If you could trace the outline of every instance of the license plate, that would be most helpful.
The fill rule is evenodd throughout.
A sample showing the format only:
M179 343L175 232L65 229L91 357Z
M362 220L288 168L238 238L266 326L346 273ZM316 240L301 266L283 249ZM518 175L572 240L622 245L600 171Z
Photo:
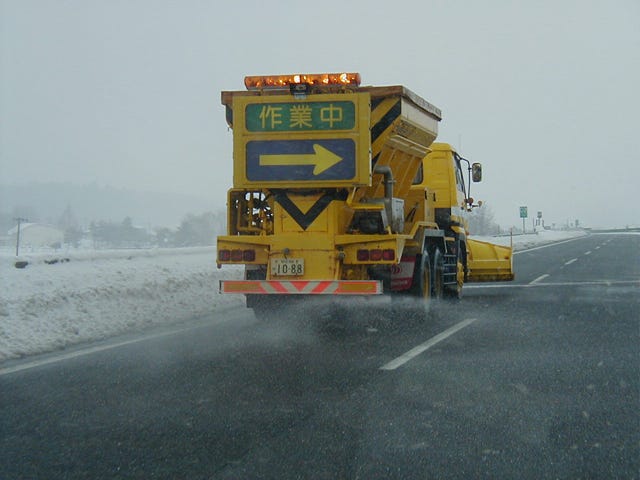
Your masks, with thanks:
M300 276L304 275L304 259L271 259L271 274L275 276Z

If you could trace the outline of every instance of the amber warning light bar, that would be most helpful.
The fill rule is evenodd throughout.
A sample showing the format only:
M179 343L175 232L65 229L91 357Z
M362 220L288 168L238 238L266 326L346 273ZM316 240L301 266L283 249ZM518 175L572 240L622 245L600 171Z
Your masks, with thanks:
M356 87L360 85L361 79L359 73L324 73L320 74L299 74L266 76L246 76L244 80L245 86L248 90L269 89L282 89L287 88L294 84L323 85L337 85L352 86Z

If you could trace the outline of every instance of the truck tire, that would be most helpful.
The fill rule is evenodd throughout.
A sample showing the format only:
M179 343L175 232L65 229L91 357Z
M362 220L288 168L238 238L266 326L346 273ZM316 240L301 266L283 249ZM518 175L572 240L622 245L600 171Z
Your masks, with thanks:
M432 290L432 280L430 256L426 250L421 256L417 257L416 262L416 267L414 270L412 285L409 291L410 295L418 298L425 299L425 300L431 298Z
M428 253L425 249L424 253L416 258L416 264L411 288L407 291L408 295L406 299L407 303L404 303L402 307L407 314L410 321L414 321L420 323L424 322L427 317L431 304L430 300L432 295L432 264Z
M436 247L432 251L433 266L432 269L433 273L432 292L433 298L438 299L443 298L445 290L444 279L445 268L444 261L444 256L440 248Z

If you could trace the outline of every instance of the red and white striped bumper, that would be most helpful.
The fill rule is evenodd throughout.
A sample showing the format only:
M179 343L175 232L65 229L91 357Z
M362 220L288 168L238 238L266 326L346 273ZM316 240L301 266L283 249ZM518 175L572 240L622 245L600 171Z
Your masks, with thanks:
M364 280L316 281L312 280L306 281L300 280L288 281L266 280L224 280L220 282L220 293L229 294L233 293L240 294L263 294L267 295L276 294L298 294L321 295L378 295L383 293L382 282L373 280Z

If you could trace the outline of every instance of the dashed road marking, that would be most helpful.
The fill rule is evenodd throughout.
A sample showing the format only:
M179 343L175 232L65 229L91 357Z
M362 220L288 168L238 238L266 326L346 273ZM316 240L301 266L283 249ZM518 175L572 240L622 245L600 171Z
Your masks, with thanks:
M579 259L575 258L570 260L566 262L565 261L565 265L569 265L577 261Z
M550 247L555 246L574 241L581 239L585 237L577 237L566 240L552 243L551 243L539 246L513 252L513 255L517 255L522 253L526 253L537 250Z
M588 251L583 254L585 255L589 255L593 252L590 251Z
M478 319L468 319L459 323L426 341L422 344L415 347L379 368L382 370L394 370L411 360L425 351L476 321Z
M537 283L541 281L550 276L549 274L543 274L535 279L528 284L531 285L532 285Z

